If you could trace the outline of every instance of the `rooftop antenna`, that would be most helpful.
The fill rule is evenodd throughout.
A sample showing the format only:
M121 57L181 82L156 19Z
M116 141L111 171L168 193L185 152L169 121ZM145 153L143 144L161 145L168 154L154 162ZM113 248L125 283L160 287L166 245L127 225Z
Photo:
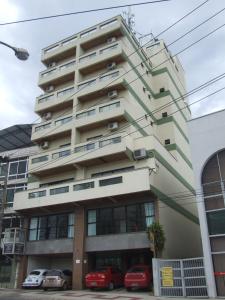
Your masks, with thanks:
M130 5L127 9L127 11L123 11L123 13L124 19L125 19L128 26L128 27L133 34L136 35L136 32L134 28L135 24L135 16L136 15L132 14L131 10L131 6Z

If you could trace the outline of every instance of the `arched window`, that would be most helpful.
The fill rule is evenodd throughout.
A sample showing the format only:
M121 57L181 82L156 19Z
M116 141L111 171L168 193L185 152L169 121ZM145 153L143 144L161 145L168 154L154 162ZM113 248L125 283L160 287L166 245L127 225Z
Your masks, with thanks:
M225 200L225 150L221 150L212 156L205 166L202 173L202 186L204 195L205 211L206 209L207 219L208 223L209 235L225 234L225 204L224 206Z

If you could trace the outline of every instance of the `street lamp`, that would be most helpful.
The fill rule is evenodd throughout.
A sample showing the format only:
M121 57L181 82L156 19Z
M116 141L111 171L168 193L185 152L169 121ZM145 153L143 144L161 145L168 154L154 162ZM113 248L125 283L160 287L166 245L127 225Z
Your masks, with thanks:
M0 40L0 44L1 44L7 47L12 49L15 53L16 57L21 60L27 60L29 56L29 54L27 50L22 48L18 48L11 46L8 44L1 41Z

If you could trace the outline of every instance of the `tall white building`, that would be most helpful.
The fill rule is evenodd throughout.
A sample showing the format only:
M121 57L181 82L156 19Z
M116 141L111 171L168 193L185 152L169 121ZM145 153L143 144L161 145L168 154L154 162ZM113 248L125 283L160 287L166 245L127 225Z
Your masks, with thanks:
M77 33L43 49L41 59L45 69L40 73L38 85L43 90L43 94L36 98L35 111L42 119L41 123L33 126L32 141L39 145L40 151L29 159L29 173L31 177L27 191L17 193L13 208L27 219L28 238L23 264L20 271L20 282L28 270L39 267L54 268L66 267L73 270L73 287L77 289L82 287L85 273L89 270L104 264L115 264L125 271L132 265L138 263L151 263L152 254L149 250L150 244L146 234L146 229L155 219L163 225L166 236L166 245L163 256L168 258L197 256L201 251L196 205L178 197L178 193L193 193L193 176L186 122L190 117L190 112L182 96L186 93L183 70L178 58L172 56L168 51L163 41L156 41L143 50L120 15ZM196 247L191 247L194 240Z

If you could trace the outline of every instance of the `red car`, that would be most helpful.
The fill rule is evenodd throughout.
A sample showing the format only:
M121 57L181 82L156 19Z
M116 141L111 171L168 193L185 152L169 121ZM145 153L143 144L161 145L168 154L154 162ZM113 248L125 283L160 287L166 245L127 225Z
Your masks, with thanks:
M123 284L123 276L121 272L118 268L112 267L101 267L92 272L88 273L85 278L86 286L86 287L91 289L98 288L107 288L111 290L115 287L122 286Z
M144 265L135 265L137 266L133 266L130 270L128 270L125 276L124 284L127 290L131 290L133 288L150 288L150 287L152 283L152 272L149 267L150 266Z

